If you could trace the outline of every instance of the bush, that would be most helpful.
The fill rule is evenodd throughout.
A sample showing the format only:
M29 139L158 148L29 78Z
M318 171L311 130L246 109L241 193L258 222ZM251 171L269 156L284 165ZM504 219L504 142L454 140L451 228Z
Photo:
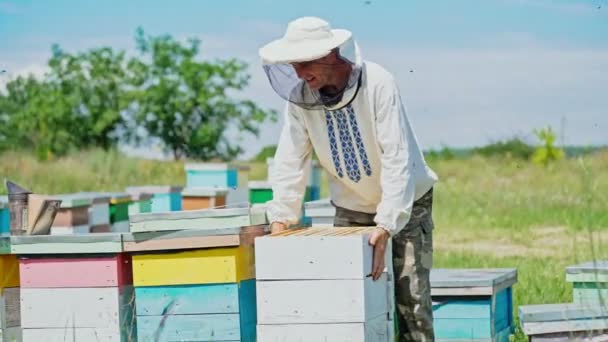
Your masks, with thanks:
M491 157L495 156L504 157L509 157L528 160L533 155L535 150L534 147L528 144L518 137L516 137L508 140L496 142L482 147L474 148L472 153L487 157Z

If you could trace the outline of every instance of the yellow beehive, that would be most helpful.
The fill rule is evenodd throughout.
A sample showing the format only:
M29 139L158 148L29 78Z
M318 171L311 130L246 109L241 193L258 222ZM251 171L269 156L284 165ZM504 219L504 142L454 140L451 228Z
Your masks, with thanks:
M133 265L133 286L149 286L172 285L227 283L237 283L243 280L255 278L254 254L253 245L243 245L236 247L214 248L172 253L160 253L140 255L134 255L132 259Z

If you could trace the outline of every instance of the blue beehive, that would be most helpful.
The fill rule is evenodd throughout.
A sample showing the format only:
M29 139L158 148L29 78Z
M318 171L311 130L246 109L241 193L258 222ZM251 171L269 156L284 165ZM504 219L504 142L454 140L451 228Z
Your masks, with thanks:
M513 311L513 292L512 287L517 281L517 269L432 269L431 274L431 293L433 301L433 313L435 336L437 341L469 340L482 341L509 341L509 336L514 332Z
M229 164L219 163L198 163L194 164L185 164L186 178L186 184L188 188L199 187L210 187L231 188L235 188L239 186L238 168Z
M8 196L0 196L0 235L10 235L10 215L8 203Z
M157 212L182 211L182 199L181 195L182 187L176 186L134 186L125 188L126 192L133 196L144 194L152 195L150 209L151 212Z

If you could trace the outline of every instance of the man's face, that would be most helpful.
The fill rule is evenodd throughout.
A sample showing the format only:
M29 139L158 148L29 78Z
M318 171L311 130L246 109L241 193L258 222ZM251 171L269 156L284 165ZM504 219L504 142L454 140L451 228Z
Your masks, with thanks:
M335 54L333 53L329 55L312 61L292 63L298 77L306 82L312 90L318 90L323 87L330 84L333 78L334 69L337 62Z

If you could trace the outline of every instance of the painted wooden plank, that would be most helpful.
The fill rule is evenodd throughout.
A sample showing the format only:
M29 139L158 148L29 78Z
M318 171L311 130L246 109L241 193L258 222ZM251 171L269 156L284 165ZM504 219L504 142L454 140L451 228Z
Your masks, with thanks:
M388 310L388 285L385 273L379 280L373 281L370 277L363 280L315 280L273 281L256 281L258 320L259 324L299 324L364 322L382 315L387 316Z
M17 257L14 255L0 255L0 295L4 288L14 287L18 287L20 285L19 270L19 263Z
M512 334L512 328L506 328L496 333L494 337L478 338L435 338L435 342L509 342Z
M0 255L4 255L9 254L11 253L10 240L10 235L5 235L7 236L0 236Z
M517 281L517 270L513 268L493 269L487 269L433 269L431 273L431 286L436 288L445 287L449 288L470 287L496 287L499 283L505 287L509 287Z
M0 328L5 329L5 328L18 327L21 325L20 295L20 287L13 287L11 288L5 288L1 296L0 319Z
M5 342L19 342L24 341L22 338L22 329L19 327L10 327L12 328L0 329L0 341ZM38 340L35 342L41 341L43 340Z
M139 286L175 285L221 283L232 283L255 278L255 271L253 246L241 246L237 247L213 248L181 252L138 255L133 255L133 273L134 285Z
M100 225L92 226L90 228L90 233L111 233L112 231L112 226L109 224L104 224Z
M83 207L67 208L61 208L57 213L53 222L53 226L62 227L85 225L89 225L89 206L81 206ZM34 215L33 211L31 214Z
M373 228L358 229L348 228L322 229L311 228L302 230L310 235L295 234L289 235L270 235L256 239L255 245L256 261L256 278L260 280L301 279L363 279L371 273L373 250L368 241L369 235Z
M255 238L268 233L269 228L266 224L261 226L256 226L233 228L194 230L167 231L159 232L148 232L123 235L123 250L128 251L176 250L177 249L219 247L223 247L243 245L252 245Z
M254 278L249 280L245 280L239 283L239 313L240 317L241 331L253 329L246 334L253 334L255 337L255 327L257 323L257 295L256 286L257 282Z
M185 187L181 193L182 197L213 197L226 196L229 190L228 188L214 187Z
M534 335L530 336L530 342L568 342L572 341L583 342L603 342L608 341L608 332L602 331L597 331L593 332L566 332Z
M104 257L86 257L58 258L20 258L20 267L21 287L26 288L59 288L82 287L112 287L132 284L132 276L131 257L122 253L117 255Z
M492 336L490 320L484 319L478 319L457 318L453 319L434 319L433 324L436 339L468 339L491 338Z
M135 195L144 194L153 194L151 195L159 194L174 193L178 193L183 190L183 186L159 185L145 185L141 186L130 186L125 189L125 192L131 195L131 196Z
M89 224L92 226L106 224L110 223L110 203L100 203L98 204L93 204L89 209Z
M11 252L14 254L68 254L91 253L113 253L122 252L122 237L120 233L99 233L95 234L65 235L15 236L11 236Z
M137 333L139 341L240 341L240 335L239 314L211 314L209 315L179 315L157 316L138 316L137 321Z
M164 314L168 315L238 313L240 315L241 325L256 323L255 280L248 280L240 283L222 284L191 285L169 286L141 287L135 288L135 298L138 316L160 316Z
M64 227L65 226L52 226L50 230L50 234L53 235L85 235L90 233L91 228L88 223L84 225Z
M325 198L317 200L305 202L304 207L306 216L313 217L321 216L322 217L335 216L335 207L331 203L330 198Z
M181 285L175 286L135 287L135 297L138 316L160 316L164 314L170 315L201 314L239 313L239 286L235 283L230 284Z
M608 303L608 289L573 288L573 302L577 304L585 304L587 305L595 303L604 303L604 304Z
M433 298L434 303L433 306L433 318L439 319L456 318L483 319L491 320L491 303L489 298L469 300L465 298L461 299L446 300L435 304L435 298Z
M315 324L295 324L273 325L257 325L258 341L273 342L317 342L321 341L342 342L392 342L387 331L386 317L381 316L364 323Z
M580 320L558 321L521 323L522 329L525 334L529 336L531 335L552 333L567 332L589 331L600 330L608 331L608 320L604 318L598 319Z
M111 228L111 232L114 233L129 233L130 226L129 221L122 221L118 222L112 223Z
M60 328L23 329L23 342L76 342L85 341L106 342L137 341L137 339L121 340L121 333L116 329L100 328L61 327L63 328Z
M599 273L582 273L572 274L566 273L566 282L579 282L584 283L582 282L595 283L608 283L608 274L597 272Z
M540 322L557 321L602 318L608 319L608 309L604 306L599 304L593 305L566 303L561 303L557 304L519 305L519 314L520 320L527 323L532 322Z
M225 196L211 197L196 197L193 196L189 197L182 197L182 210L196 210L212 208L224 207L226 204L226 200Z
M119 288L54 288L50 289L30 288L21 288L21 298L22 328L54 328L70 326L87 328L117 328L121 322L119 311L120 307Z
M159 213L144 213L131 216L130 220L131 224L130 232L160 231L194 229L219 228L230 228L257 225L268 224L265 212L247 208L229 209L207 209Z
M566 267L566 274L572 274L570 275L579 274L608 274L608 260L594 260Z
M8 235L10 232L10 212L8 207L4 208L0 207L0 235L4 234Z
M112 204L110 207L110 223L115 223L129 220L129 206L130 202L128 202L124 203Z

